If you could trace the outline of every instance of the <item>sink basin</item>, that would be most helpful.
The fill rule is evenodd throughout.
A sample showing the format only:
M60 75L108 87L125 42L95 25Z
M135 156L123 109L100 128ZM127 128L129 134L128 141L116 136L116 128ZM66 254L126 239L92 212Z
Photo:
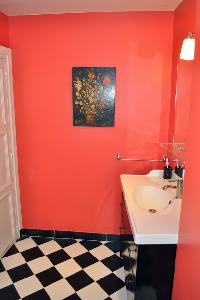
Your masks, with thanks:
M152 170L148 175L132 175L124 174L120 175L125 205L128 217L135 243L139 245L168 244L178 244L179 223L182 201L182 199L176 199L176 189L171 189L163 190L162 187L166 184L166 180L163 179L163 170Z
M165 191L160 188L155 187L151 186L141 186L137 188L136 188L134 192L134 199L137 205L141 208L152 213L156 213L164 210L168 208L174 198L171 194L166 191Z

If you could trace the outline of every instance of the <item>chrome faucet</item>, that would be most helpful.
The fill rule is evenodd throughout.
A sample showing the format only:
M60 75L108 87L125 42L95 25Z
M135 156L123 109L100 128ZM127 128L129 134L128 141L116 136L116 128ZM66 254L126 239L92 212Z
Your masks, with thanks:
M164 188L161 189L165 190L169 188L173 188L176 189L176 198L181 199L182 199L183 189L183 178L179 177L173 170L174 177L177 179L169 179L168 181L169 183L176 182L177 184L176 186L169 184L168 184L162 187Z

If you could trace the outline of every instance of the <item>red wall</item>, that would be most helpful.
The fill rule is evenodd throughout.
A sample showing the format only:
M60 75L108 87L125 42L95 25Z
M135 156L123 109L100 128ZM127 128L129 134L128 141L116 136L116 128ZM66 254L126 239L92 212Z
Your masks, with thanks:
M190 4L196 5L195 14L191 17L196 20L195 32L197 36L196 58L194 63L192 105L190 117L189 142L187 160L187 169L185 181L185 189L182 207L180 230L180 236L176 264L173 295L173 300L183 300L187 299L200 300L199 270L200 266L200 201L199 176L200 162L199 158L200 148L199 122L200 108L200 104L199 100L200 96L200 87L199 83L200 73L200 38L199 40L200 32L200 0L196 1L196 3L190 0L185 0L184 3L190 10Z
M178 79L178 99L184 104L177 108L180 109L180 116L186 114L186 119L188 119L188 106L187 101L190 94L191 88L191 66L194 62L188 61L179 60L182 43L188 32L195 32L195 24L196 0L184 0L179 6L176 10L174 14L173 39L173 55L172 74L171 81L172 79L171 90L171 107L170 120L169 141L172 142L175 129L175 101L177 78L177 65L181 74ZM177 140L178 139L187 141L186 134L185 135L183 133L187 127L184 128L180 127L182 120L179 120L179 126L176 125ZM187 86L185 89L185 83L183 82L187 82ZM184 113L183 109L186 108ZM188 120L184 122L186 124Z
M0 45L3 46L1 45L8 47L9 45L9 30L8 17L4 14L0 12Z
M190 117L191 99L192 91L193 75L194 61L189 61L181 60L179 59L178 65L176 85L177 87L175 115L175 121L174 138L176 143L185 143L187 146L189 131L188 133L189 127Z
M175 103L174 99L176 93L176 109L175 107L176 114L173 133L174 133L175 142L183 143L187 144L188 140L189 132L188 133L189 127L190 109L191 103L192 85L194 62L192 61L179 60L182 43L185 38L189 32L195 32L196 28L196 0L190 1L183 1L182 3L175 12L174 17L174 29L173 52L172 93L172 107ZM171 119L173 116L173 109L171 109ZM170 123L173 124L173 122Z
M158 158L158 149L154 144L168 139L171 72L171 56L173 29L173 13L168 12L162 13L153 12L145 13L137 12L133 13L100 13L10 17L10 38L13 51L13 67L19 168L23 224L24 228L41 228L108 233L118 233L120 222L120 208L119 204L121 197L119 174L125 171L138 172L142 173L154 167L148 164L131 163L127 166L114 158L118 150L123 155ZM73 66L117 66L115 128L72 127L72 83L71 72Z

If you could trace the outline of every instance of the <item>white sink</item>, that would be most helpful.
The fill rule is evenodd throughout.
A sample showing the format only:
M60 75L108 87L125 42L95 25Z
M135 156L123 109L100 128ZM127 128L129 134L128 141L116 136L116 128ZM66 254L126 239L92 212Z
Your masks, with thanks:
M137 188L136 188L134 192L134 200L139 207L151 213L158 213L168 208L174 198L171 194L166 191L165 191L160 188L155 187L151 186L141 186Z
M162 187L169 183L163 178L163 170L154 170L146 175L129 175L125 174L120 176L125 203L126 208L134 240L136 244L177 244L178 240L179 223L182 199L176 199L176 189L171 189L163 190Z

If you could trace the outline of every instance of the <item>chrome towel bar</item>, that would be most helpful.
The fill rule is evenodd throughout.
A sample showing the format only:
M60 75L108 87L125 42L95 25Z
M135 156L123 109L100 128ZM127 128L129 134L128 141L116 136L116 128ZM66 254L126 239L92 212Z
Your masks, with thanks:
M159 160L151 159L145 159L135 158L131 158L121 157L119 152L118 154L117 152L117 157L116 155L117 160L122 161L120 160L127 161L131 161L146 162L164 162L166 161L166 157L164 154L163 159Z

